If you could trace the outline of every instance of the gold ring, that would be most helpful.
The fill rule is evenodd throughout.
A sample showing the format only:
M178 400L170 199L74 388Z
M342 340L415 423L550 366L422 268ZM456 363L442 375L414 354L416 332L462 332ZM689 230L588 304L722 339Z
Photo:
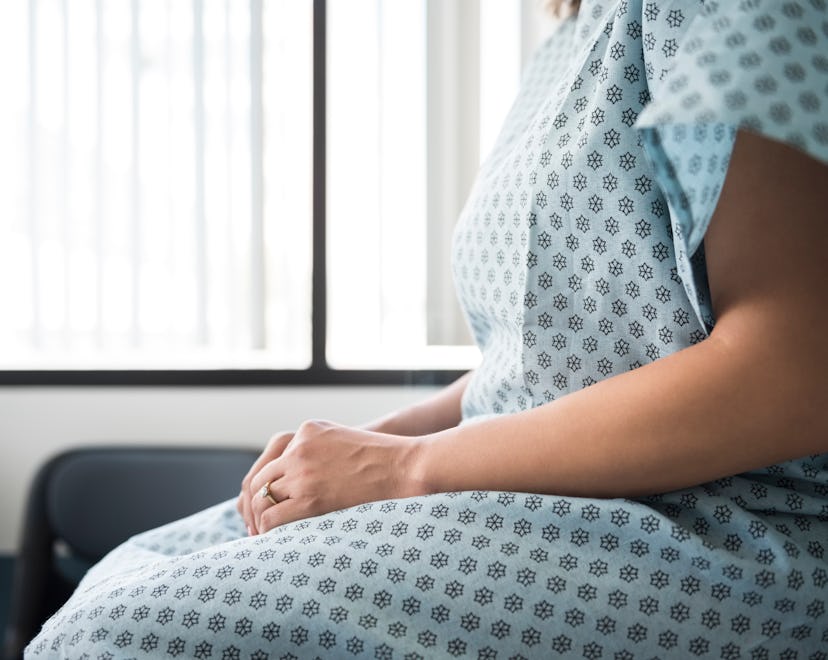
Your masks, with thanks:
M269 481L259 490L259 496L263 499L268 499L273 505L278 504L278 500L274 498L270 491L270 486L271 482Z

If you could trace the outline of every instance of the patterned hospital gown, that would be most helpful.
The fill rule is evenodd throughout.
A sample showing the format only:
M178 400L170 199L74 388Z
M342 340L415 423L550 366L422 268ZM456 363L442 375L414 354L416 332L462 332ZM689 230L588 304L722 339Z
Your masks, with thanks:
M248 539L231 502L133 538L92 569L68 604L50 620L26 652L32 658L437 658L828 658L828 456L820 455L641 500L602 500L501 492L467 492L371 503L288 525ZM466 419L525 410L705 340L714 322L708 300L702 239L723 182L737 127L759 132L828 162L828 14L825 1L584 0L577 18L566 20L535 56L498 143L482 169L454 236L457 289L484 359L462 402Z

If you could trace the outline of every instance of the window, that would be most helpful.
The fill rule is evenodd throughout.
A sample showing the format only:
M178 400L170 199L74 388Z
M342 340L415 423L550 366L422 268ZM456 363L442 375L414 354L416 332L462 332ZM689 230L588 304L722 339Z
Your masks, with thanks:
M310 217L312 8L309 2L261 2L137 0L130 2L36 0L3 6L2 62L15 64L0 124L13 148L0 155L4 195L0 247L0 297L5 318L0 327L3 366L15 367L143 369L269 366L300 369L310 363L310 223L295 220Z
M29 0L0 8L0 46L5 100L0 113L0 182L0 368L7 383L18 373L64 373L62 383L88 371L118 373L236 371L278 381L288 371L317 374L338 370L435 370L469 368L477 358L452 295L449 247L453 221L517 83L526 26L525 7L516 0L351 0L339 3L307 0L136 0L114 3L97 0Z

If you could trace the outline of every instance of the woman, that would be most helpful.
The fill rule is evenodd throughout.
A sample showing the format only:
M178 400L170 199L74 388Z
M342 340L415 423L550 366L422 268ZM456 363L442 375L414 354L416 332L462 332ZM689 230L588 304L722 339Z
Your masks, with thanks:
M456 229L454 266L458 293L484 358L480 367L430 400L358 429L315 421L274 437L245 479L236 507L229 503L130 540L90 572L69 604L49 622L27 650L30 657L105 657L184 656L233 658L390 657L616 657L826 658L828 646L828 393L825 301L828 181L828 12L824 0L707 3L660 0L585 0L538 52L494 151L484 165Z

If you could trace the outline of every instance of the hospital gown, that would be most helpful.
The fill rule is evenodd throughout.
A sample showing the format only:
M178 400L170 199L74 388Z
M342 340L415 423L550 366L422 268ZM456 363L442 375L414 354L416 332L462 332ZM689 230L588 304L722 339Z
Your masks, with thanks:
M580 498L508 492L464 492L371 503L286 525L261 536L247 537L233 501L138 536L114 551L88 574L75 594L28 646L29 658L443 658L828 658L828 456L819 454L671 493L633 500ZM792 146L828 163L828 16L825 0L773 1L583 0L578 16L564 21L527 66L523 86L459 219L454 241L454 271L458 293L483 359L463 399L464 424L532 408L704 341L715 323L709 300L702 239L721 190L737 129L750 130Z

